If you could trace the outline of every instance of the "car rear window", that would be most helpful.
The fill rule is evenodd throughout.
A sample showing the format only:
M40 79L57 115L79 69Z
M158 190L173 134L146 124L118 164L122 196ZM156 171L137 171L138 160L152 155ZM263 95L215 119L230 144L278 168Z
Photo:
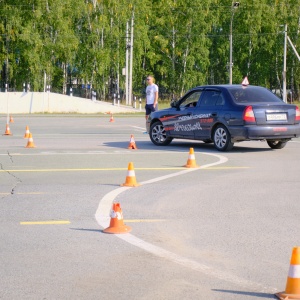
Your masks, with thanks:
M230 88L229 91L233 97L234 101L238 104L251 103L268 103L281 102L283 101L269 90L265 88L261 87L237 87L235 88Z

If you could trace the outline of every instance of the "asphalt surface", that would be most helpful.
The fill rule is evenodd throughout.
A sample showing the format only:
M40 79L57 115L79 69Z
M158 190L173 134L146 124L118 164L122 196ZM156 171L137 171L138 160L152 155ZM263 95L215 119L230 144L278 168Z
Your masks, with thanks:
M41 116L14 116L15 123L9 125L13 136L0 136L0 264L0 299L272 299L275 291L284 291L292 248L300 244L299 160L300 140L296 139L281 150L271 150L265 142L246 142L237 144L231 152L223 153L217 152L212 145L189 141L173 141L169 147L155 147L144 132L145 124L143 117L115 117L115 123L109 123L109 116ZM126 223L133 228L131 234L119 235L102 234L102 224L109 221L108 214L112 201L120 201ZM134 162L137 181L143 184L136 188L120 188L120 184L125 183L128 162ZM182 167L187 162L189 147L194 147L197 162L200 168L189 171ZM26 124L30 127L36 148L32 149L23 148L28 142L23 138ZM130 134L134 134L138 150L127 150ZM0 120L4 134L6 119L3 115Z

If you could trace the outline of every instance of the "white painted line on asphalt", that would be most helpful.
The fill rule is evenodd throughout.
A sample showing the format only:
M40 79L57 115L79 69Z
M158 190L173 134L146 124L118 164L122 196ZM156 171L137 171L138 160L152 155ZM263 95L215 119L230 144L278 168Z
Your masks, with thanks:
M146 128L141 127L137 126L129 126L135 129L134 130L134 131L142 133L146 131Z
M49 221L28 221L20 222L20 225L64 225L72 223L68 220L62 220L54 221L56 220L51 220Z
M122 168L80 168L52 169L8 169L4 170L0 169L0 173L13 172L21 172L23 173L28 172L26 173L33 172L83 172L104 171L124 171L128 169L124 167ZM138 168L135 168L135 170L154 171L158 171L183 170L184 167L155 167L151 168L147 167L142 167ZM214 168L205 168L205 170L219 170L240 169L245 169L250 167L219 167L221 168L216 167ZM128 170L127 176L134 176L135 173L134 170L130 170L129 172Z
M136 126L130 126L133 128L140 129L144 131L147 129L142 127Z
M146 131L144 130L134 129L135 133L136 132L142 133Z
M90 152L92 151L85 152L81 152L75 153L77 152L54 152L46 151L48 152L30 153L10 153L11 156L37 156L58 155L104 155L131 154L138 155L136 154L144 155L153 154L153 150L152 152L146 151L140 151L141 149L138 151L134 151L126 149L122 149L124 150L115 150L112 152L104 151ZM156 153L165 154L171 154L186 153L186 149L182 149L182 150L179 149L175 151L163 151L158 150L154 152ZM6 156L9 154L5 153L1 153L0 156Z
M123 223L151 223L164 222L168 220L164 219L128 219L123 221L125 222Z
M212 268L206 265L190 259L184 257L167 250L144 241L131 234L117 234L116 236L123 240L152 254L159 257L173 262L186 268L196 271L200 272L208 276L217 278L217 279L228 282L251 289L255 290L255 291L272 293L273 294L277 292L277 289L265 287L264 285L257 283L252 282L231 274L218 270Z
M267 287L261 284L252 282L222 271L214 269L206 265L190 259L181 256L157 246L149 243L131 234L126 234L122 235L116 234L117 237L156 256L173 262L184 267L197 271L209 276L235 284L263 292L267 291L274 294L278 289ZM96 220L101 227L105 228L109 225L110 219L109 215L112 204L117 196L132 188L130 187L120 187L106 194L101 200L95 215ZM198 168L185 170L148 180L140 183L141 185L150 184L188 173L222 164L228 161L228 158L220 155L207 153L201 153L203 154L217 157L219 161L202 166Z

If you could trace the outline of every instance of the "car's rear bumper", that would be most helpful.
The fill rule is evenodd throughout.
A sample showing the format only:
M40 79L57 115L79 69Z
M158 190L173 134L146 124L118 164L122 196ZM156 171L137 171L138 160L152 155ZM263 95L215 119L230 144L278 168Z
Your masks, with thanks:
M253 140L266 140L266 139L270 140L287 139L296 138L300 136L300 124L293 125L285 125L287 126L279 125L268 126L250 125L231 127L229 129L232 137L232 141Z

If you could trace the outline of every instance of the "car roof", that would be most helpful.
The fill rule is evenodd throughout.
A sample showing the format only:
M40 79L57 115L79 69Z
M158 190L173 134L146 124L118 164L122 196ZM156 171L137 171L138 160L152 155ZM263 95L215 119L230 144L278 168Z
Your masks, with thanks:
M242 88L263 88L265 87L250 85L245 86L241 84L232 84L234 85L226 84L221 84L219 85L206 85L194 87L192 90L202 88L218 88L225 89Z

